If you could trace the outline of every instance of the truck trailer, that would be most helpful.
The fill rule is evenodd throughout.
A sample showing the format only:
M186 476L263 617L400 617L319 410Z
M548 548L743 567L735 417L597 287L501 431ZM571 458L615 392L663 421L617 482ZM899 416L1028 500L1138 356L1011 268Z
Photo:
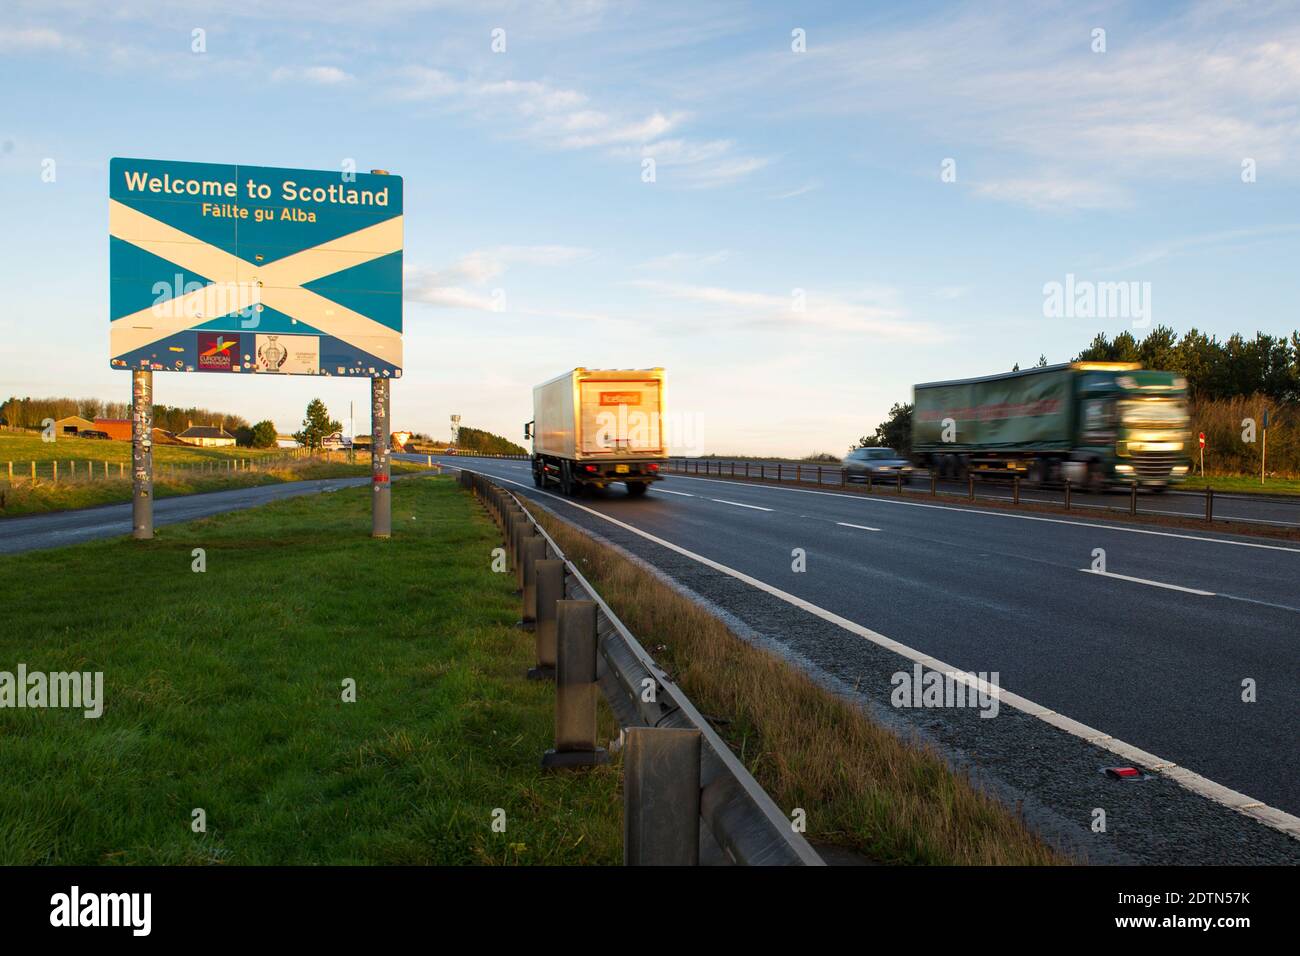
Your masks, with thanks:
M541 488L553 482L563 494L577 496L587 488L603 488L622 481L631 496L643 495L651 483L662 479L661 465L668 457L663 431L664 377L662 368L635 370L605 370L576 368L534 388L533 420L525 425L524 436L533 440L532 469L534 484Z
M1093 490L1135 482L1158 492L1185 479L1190 467L1190 425L1185 377L1172 372L1143 369L1139 363L1083 361L961 380L914 385L913 456L942 477L964 478L971 473L1017 475L1039 485L1068 482Z

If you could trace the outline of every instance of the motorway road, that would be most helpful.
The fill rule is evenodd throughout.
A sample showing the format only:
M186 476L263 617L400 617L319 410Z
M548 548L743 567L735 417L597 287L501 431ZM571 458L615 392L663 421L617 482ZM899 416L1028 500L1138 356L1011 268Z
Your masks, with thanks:
M130 534L132 526L132 504L126 503L0 520L0 555L56 547ZM154 500L154 519L155 527L203 518L229 511L253 507L277 500L369 483L369 476L282 483L225 491L162 498Z
M1215 519L1300 528L1300 496L1215 492L1213 508ZM1195 478L1159 494L1143 489L1139 491L1138 510L1142 513L1203 518L1205 513L1204 488L1197 488ZM717 459L673 459L674 468L703 476L710 472L730 476L733 465L738 476L743 475L747 463L751 477L758 477L760 465L768 479L776 477L778 465L776 461ZM1082 493L1077 488L1072 491L1071 506L1082 509L1127 511L1129 506L1128 492L1118 488L1101 494ZM1009 479L976 479L976 499L1012 501L1012 487ZM1025 485L1021 491L1021 501L1063 504L1063 488L1034 489ZM943 493L966 496L969 488L964 481L941 479L936 488ZM841 480L839 466L823 465L821 483L839 487ZM929 475L925 469L917 469L909 491L929 492ZM799 480L815 485L818 481L817 465L799 465ZM794 481L797 466L790 462L780 462L782 481ZM878 483L887 491L893 487L892 478Z
M1082 830L1078 841L1090 857L1153 862L1300 862L1300 842L1157 776L1138 783L1115 783L1101 772L1125 760L1004 704L997 719L956 720L952 708L919 712L890 708L891 676L912 663L849 628L857 627L969 672L997 672L999 687L1291 815L1300 813L1300 547L1285 542L1110 523L1093 516L1027 515L806 488L767 486L672 474L641 499L629 498L620 486L576 500L536 491L524 461L450 458L443 460L515 482L514 490L620 545L718 608L745 635L775 648L839 689L865 699L878 716L908 725L997 789L1024 799L1045 829ZM1112 810L1106 842L1086 830L1096 807ZM1243 680L1256 682L1257 703L1242 702ZM795 548L806 551L806 571L792 570ZM1105 550L1105 575L1092 572L1097 549Z

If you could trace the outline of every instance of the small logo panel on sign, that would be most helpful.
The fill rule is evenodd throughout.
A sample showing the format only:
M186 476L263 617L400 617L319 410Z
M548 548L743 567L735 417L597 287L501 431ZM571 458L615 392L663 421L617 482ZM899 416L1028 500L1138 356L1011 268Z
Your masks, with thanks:
M319 339L313 336L258 334L256 338L256 371L263 373L302 374L317 374L320 365Z
M217 371L224 372L239 371L241 358L240 351L240 336L236 334L218 332L214 333L199 332L197 336L197 370L202 371Z

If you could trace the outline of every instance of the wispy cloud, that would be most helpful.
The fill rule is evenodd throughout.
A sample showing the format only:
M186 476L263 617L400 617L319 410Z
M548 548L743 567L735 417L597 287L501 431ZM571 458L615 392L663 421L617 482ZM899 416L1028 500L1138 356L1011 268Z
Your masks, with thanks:
M1128 259L1098 268L1099 272L1123 271L1144 266L1181 255L1220 250L1293 237L1300 232L1300 224L1292 223L1222 231L1180 238L1153 245L1140 251Z
M902 341L936 341L935 330L909 317L897 305L857 300L814 290L793 289L786 295L721 287L694 285L653 280L634 280L631 285L668 297L714 307L717 315L738 329L773 331L815 331L827 333L867 333L885 340ZM894 291L878 289L864 292L864 298L896 298Z
M737 99L765 95L773 111L889 117L943 145L944 155L958 158L961 183L987 198L1043 209L1071 210L1124 207L1142 185L1153 180L1235 178L1245 157L1276 175L1297 176L1290 158L1300 151L1300 9L1282 4L1202 3L1147 13L1142 20L1118 5L1070 10L1051 5L1034 14L1017 5L975 4L945 8L921 19L813 38L806 57L769 53L743 55L720 69L714 85ZM1107 51L1093 52L1091 30L1107 28ZM975 153L984 157L978 168L962 161Z
M726 248L709 253L691 253L678 251L656 257L637 264L638 269L658 271L673 271L718 265L728 260L732 254Z
M81 45L80 41L52 28L44 27L26 27L20 28L0 27L0 51L19 53L23 52L44 53L79 49Z
M820 188L820 182L814 180L792 189L774 194L771 198L778 200L784 200L794 198L811 192Z
M511 265L528 265L546 267L561 266L590 256L592 251L584 248L560 245L507 246L471 251L446 267L411 266L406 269L405 294L412 300L442 307L494 311L500 310L501 299L496 290L484 289L485 285L505 274Z
M506 119L513 134L532 139L549 148L570 150L599 149L616 158L653 158L657 166L683 168L687 185L720 186L739 180L767 165L768 159L740 154L731 139L698 140L672 135L691 119L687 112L654 110L643 113L596 107L583 91L536 80L507 80L487 81L417 65L401 70L391 95L402 101L428 103L447 110L473 111L482 118Z
M280 67L275 69L271 75L272 80L277 82L288 81L297 81L320 85L337 85L349 83L356 79L353 75L335 66L322 65L302 67Z

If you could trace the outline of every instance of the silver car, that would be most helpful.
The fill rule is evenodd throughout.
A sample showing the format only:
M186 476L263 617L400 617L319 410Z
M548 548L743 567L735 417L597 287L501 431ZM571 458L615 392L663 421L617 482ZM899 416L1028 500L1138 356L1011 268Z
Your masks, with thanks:
M845 457L843 464L847 479L851 481L866 481L869 475L872 480L882 480L895 481L901 473L903 483L907 484L911 482L912 465L892 448L880 447L854 449Z

